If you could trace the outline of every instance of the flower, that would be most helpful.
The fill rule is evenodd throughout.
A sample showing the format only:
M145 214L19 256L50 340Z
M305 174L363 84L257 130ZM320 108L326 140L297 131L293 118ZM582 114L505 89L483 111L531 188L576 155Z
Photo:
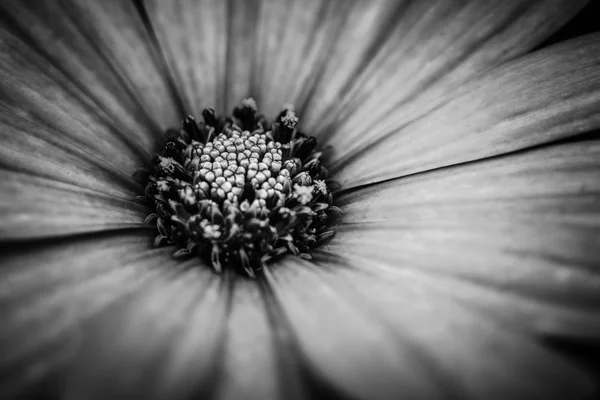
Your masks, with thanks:
M592 389L585 372L541 343L544 338L597 339L600 332L599 223L600 146L596 135L579 136L600 127L600 36L594 34L531 51L581 9L584 1L469 1L153 1L41 2L15 1L0 2L1 193L0 344L0 398L12 398L232 398L348 397L353 398L579 398ZM131 200L145 189L135 172L159 150L165 130L208 105L223 113L251 95L268 115L276 115L283 102L294 102L298 126L316 136L328 156L330 173L340 184L336 203L346 211L331 241L313 252L313 261L289 255L266 266L255 280L228 273L216 274L197 260L174 261L168 248L152 248L155 228L143 222L150 209ZM214 237L221 233L214 226L203 225Z

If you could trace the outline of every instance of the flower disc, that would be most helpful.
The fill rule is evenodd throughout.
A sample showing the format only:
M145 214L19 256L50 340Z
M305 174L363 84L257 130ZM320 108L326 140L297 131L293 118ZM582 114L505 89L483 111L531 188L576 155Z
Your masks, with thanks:
M211 108L203 111L203 122L197 123L191 115L185 119L181 129L167 131L167 142L163 150L152 162L145 195L155 203L156 212L148 216L147 222L155 220L159 233L155 240L156 246L172 244L178 247L175 256L197 255L205 258L218 273L225 267L242 271L251 276L273 257L288 253L308 258L314 245L333 236L330 226L332 213L341 215L341 210L333 205L333 197L327 182L327 170L321 164L316 139L305 135L297 130L298 119L291 106L286 106L272 125L262 116L257 116L255 100L245 99L233 112L233 118L217 118Z

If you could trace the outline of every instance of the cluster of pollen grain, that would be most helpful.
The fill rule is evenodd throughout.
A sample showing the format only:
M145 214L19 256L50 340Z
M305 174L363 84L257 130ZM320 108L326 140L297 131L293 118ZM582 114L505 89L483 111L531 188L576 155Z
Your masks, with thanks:
M229 137L221 132L214 141L205 144L199 143L191 146L186 157L190 166L190 172L199 179L195 189L201 191L200 196L221 203L226 199L232 202L239 202L248 181L256 190L256 196L263 207L268 199L276 199L277 203L283 203L285 199L284 185L290 185L290 171L283 167L281 144L273 141L268 141L266 134L262 133L239 132L233 131Z
M146 197L155 203L156 212L148 216L147 221L155 221L159 232L155 245L171 244L176 246L175 256L197 255L204 258L219 272L226 266L252 276L270 259L287 252L307 258L314 245L334 235L331 229L332 215L341 215L341 210L332 205L332 195L326 183L327 171L320 163L320 153L315 152L316 140L297 131L298 118L291 107L286 107L271 125L264 117L256 115L256 105L253 99L246 99L233 111L233 118L217 118L211 108L203 111L204 122L197 123L192 117L185 118L182 129L167 131L167 144L151 165Z

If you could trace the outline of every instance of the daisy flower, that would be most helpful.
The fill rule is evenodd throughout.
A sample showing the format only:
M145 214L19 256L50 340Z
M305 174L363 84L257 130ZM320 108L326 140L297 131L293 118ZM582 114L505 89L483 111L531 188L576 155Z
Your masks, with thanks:
M590 34L540 48L540 44L582 9L585 0L450 1L343 0L5 1L0 2L0 243L0 399L192 399L348 398L353 399L575 399L594 394L594 385L585 371L547 345L547 340L592 341L600 337L600 143L593 132L600 128L600 35Z

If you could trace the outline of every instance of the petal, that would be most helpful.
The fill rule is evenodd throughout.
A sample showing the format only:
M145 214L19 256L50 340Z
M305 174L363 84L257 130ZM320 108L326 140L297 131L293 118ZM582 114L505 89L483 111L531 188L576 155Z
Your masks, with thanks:
M225 110L229 111L242 99L252 94L253 88L251 79L254 66L255 43L256 31L260 23L257 18L258 0L229 0L227 6L227 30L225 68L226 77L224 97L225 95Z
M227 317L230 304L227 281L216 275L210 269L198 264L198 260L194 259L181 268L172 269L171 279L164 279L154 285L146 285L144 289L107 309L90 324L84 332L79 352L69 372L66 387L66 398L80 399L134 398L145 399L187 399L193 396L204 397L214 381L222 352Z
M275 294L275 299L290 326L299 348L308 363L308 369L355 398L413 398L418 394L425 398L435 398L440 392L441 388L431 384L428 372L420 362L419 357L406 347L396 346L393 339L393 334L389 332L380 324L353 309L350 303L335 296L331 289L315 278L312 270L295 258L286 262L281 268L277 265L267 271L268 282Z
M3 144L0 150L0 190L3 194L0 204L0 240L28 239L136 226L141 226L144 218L150 211L145 207L131 201L135 195L143 193L143 189L130 175L107 163L90 150L86 150L65 138L62 134L45 129L17 115L0 110L0 135Z
M430 60L432 54L439 55L441 49L448 49L420 78L421 87L435 75L458 63L460 67L453 75L453 84L465 76L521 54L535 46L565 22L581 8L585 1L519 2L503 4L430 1L412 5L394 0L370 1L330 1L314 0L301 2L274 0L236 1L227 2L148 2L149 15L167 59L195 111L212 103L227 110L248 94L257 97L267 115L274 115L285 101L296 103L301 111L310 104L306 126L324 128L324 124L314 123L323 117L329 124L333 120L328 118L364 101L353 102L359 97L371 97L373 79L379 84L393 80L404 83L422 59ZM413 69L398 71L398 60L408 54L414 57ZM396 89L391 99L389 91L375 101L379 105L399 100ZM450 29L439 29L445 25L451 25Z
M94 138L121 143L122 151L128 149L143 156L154 148L162 130L176 123L181 117L182 112L178 110L166 77L148 37L142 20L131 2L112 0L82 4L76 1L43 4L33 1L6 1L0 6L3 20L1 37L2 41L3 68L13 80L16 87L23 86L19 93L30 101L9 105L18 113L29 114L33 113L47 125L53 127L64 122L65 117L81 123L79 127L83 129L79 135L84 143L91 142ZM36 105L32 113L29 109L33 101ZM86 133L86 128L93 130L93 134Z
M433 0L414 2L391 0L358 3L358 14L347 19L347 23L328 59L319 80L314 86L315 92L305 116L306 129L318 131L324 139L329 141L345 153L347 146L355 149L359 142L380 137L381 133L372 131L372 126L383 120L407 120L433 109L449 91L460 86L481 72L526 53L536 46L565 23L583 7L586 1L552 0L498 2L488 1L455 1ZM420 107L411 107L416 102Z
M600 142L592 141L553 146L381 183L341 197L340 205L347 213L337 230L337 236L326 249L347 259L374 260L386 267L378 272L390 278L408 274L439 292L504 319L520 329L547 334L560 334L594 337L600 336L600 276L598 272L600 253Z
M383 398L398 399L476 398L495 399L518 398L581 398L590 392L590 383L577 370L542 348L525 336L516 335L500 326L488 323L485 318L452 303L438 301L408 285L398 286L364 274L350 274L334 264L312 264L297 260L295 268L284 267L274 268L269 281L283 310L293 327L300 346L316 372L322 374L350 396L363 399Z
M588 35L548 48L501 67L463 86L452 100L440 106L425 116L407 120L399 113L378 122L363 140L356 141L351 150L331 168L337 179L349 187L510 152L596 129L600 124L599 101L600 79L600 35ZM410 106L417 108L421 105L417 102Z
M270 117L280 112L283 103L292 103L298 108L298 112L302 115L325 65L331 58L334 47L338 42L344 29L349 30L350 18L366 10L368 2L340 0L326 1L321 0L295 1L266 0L261 3L259 18L260 22L256 40L257 44L256 56L258 60L254 74L261 107Z
M354 1L332 1L312 0L308 1L254 0L213 1L207 2L182 0L173 2L147 1L148 13L167 59L192 110L196 112L207 106L214 106L222 111L228 111L244 97L253 96L259 101L261 111L272 117L280 111L283 102L292 102L301 107L309 97L320 71L319 66L324 65L351 9L356 8L355 15L365 6Z
M115 165L114 158L108 162L106 158L99 157L96 152L102 148L107 152L112 149L104 148L105 141L90 141L95 148L78 144L62 131L57 131L45 128L25 118L0 109L0 138L2 142L0 149L0 164L3 168L25 174L54 180L108 194L120 196L134 196L143 190L140 184L133 180L132 175ZM128 157L124 157L132 168L135 164Z
M0 240L15 239L31 239L52 236L136 227L143 227L143 219L149 212L146 207L134 203L129 199L103 194L77 186L15 172L11 172L0 169L0 190L3 194L0 200Z
M223 364L223 373L218 385L216 399L274 399L283 397L281 393L283 381L277 378L279 372L277 363L276 334L272 329L262 295L255 281L237 280L234 285L232 303L232 310L229 317Z
M205 107L216 107L220 112L224 112L226 90L225 85L228 67L226 63L228 44L228 2L219 0L205 1L182 0L170 1L152 1L145 1L145 7L163 53L190 113L199 113Z
M7 32L0 29L0 45L3 61L0 68L0 110L11 120L20 118L40 127L39 133L44 137L49 135L44 130L56 131L59 137L70 145L106 160L118 168L135 169L148 158L148 154L138 143L134 143L118 126L113 125L107 115L97 108L65 75L48 63L37 53L26 47L20 39ZM15 134L9 130L2 130L2 139Z
M109 7L95 11L96 18L105 19L109 11L114 14L110 33L95 30L94 23L80 25L88 18L78 4L63 11L60 5L40 5L6 2L1 6L5 12L0 30L0 47L3 61L0 68L0 127L2 167L10 171L1 172L6 178L0 184L3 191L7 192L2 205L2 239L34 238L127 227L140 224L147 210L129 201L144 189L132 178L133 172L146 164L160 136L156 134L161 128L157 122L141 114L140 96L155 99L159 92L141 91L135 94L127 76L105 51L100 51L114 32L119 32L130 39L138 32L145 32L134 9L118 10L126 5L107 2L93 7ZM149 51L146 43L139 37L139 54ZM149 72L147 84L154 79L160 82L163 77ZM160 110L169 110L166 96ZM135 64L133 58L125 63L129 67ZM146 63L152 71L151 61L149 57ZM123 18L137 21L126 24Z
M73 239L4 246L0 254L0 313L2 317L2 328L0 332L0 398L34 398L29 391L40 390L46 394L45 390L55 390L63 369L72 363L81 330L104 309L122 297L164 281L173 263L168 253L163 250L150 249L151 239L144 230L98 235L90 235Z

